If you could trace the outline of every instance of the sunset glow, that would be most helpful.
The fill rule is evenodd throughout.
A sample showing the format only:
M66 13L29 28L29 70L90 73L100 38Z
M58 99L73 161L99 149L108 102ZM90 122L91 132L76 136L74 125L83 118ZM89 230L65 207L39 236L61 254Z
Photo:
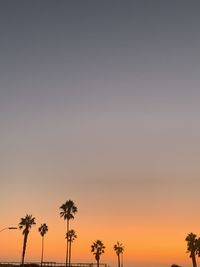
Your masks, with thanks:
M1 27L0 58L0 145L1 149L0 160L1 193L0 198L0 230L10 226L17 227L21 218L28 214L35 217L36 224L30 229L25 256L25 262L40 262L42 239L38 231L41 224L46 223L49 229L44 238L44 261L65 262L67 222L60 215L60 206L71 198L79 209L70 223L70 228L75 230L77 237L72 244L72 262L95 262L95 258L91 251L91 245L96 240L101 240L106 248L99 261L111 267L117 267L117 256L113 248L117 241L124 245L123 267L170 267L173 263L185 267L192 266L185 239L188 233L192 232L200 236L199 192L200 184L199 173L200 147L199 143L200 129L199 119L200 109L199 73L200 69L200 38L199 34L200 18L200 1L117 0L101 1L83 0L72 1L50 0L37 1L25 0L0 0L0 23ZM0 232L0 262L10 261L21 262L23 242L23 233L18 229L6 229Z

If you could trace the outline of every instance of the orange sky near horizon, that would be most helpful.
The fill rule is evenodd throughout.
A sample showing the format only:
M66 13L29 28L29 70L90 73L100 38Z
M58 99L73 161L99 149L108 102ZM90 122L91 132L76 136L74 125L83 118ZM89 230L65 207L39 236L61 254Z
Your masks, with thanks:
M104 243L106 247L105 253L102 257L102 261L112 266L116 264L116 256L112 246L118 241L122 242L125 246L124 259L125 265L132 264L137 262L137 265L148 263L158 267L161 261L163 266L168 266L173 263L182 264L189 267L191 264L188 254L186 252L186 243L184 239L190 228L191 229L198 231L199 230L194 228L194 223L188 224L187 227L179 222L175 214L171 214L172 218L176 218L176 221L163 223L164 219L160 217L160 222L158 222L156 217L155 220L145 220L138 221L132 216L124 216L121 218L113 215L112 219L107 216L100 215L94 217L91 213L88 217L84 217L80 207L80 211L76 214L75 218L71 223L71 228L76 229L77 237L73 244L73 251L72 253L74 262L94 262L94 257L90 251L90 247L93 241L100 238ZM64 235L66 228L66 224L62 218L59 218L59 214L54 213L57 216L50 216L48 220L39 221L46 222L49 226L49 231L45 237L45 261L65 262L65 242ZM1 261L20 261L23 239L21 231L17 230L6 230L1 233L0 243L1 251ZM36 217L37 224L32 228L29 236L26 255L26 261L40 261L41 238L38 232L38 227L41 225ZM4 219L4 225L8 225L8 222L15 220L11 214L9 220Z
M167 227L158 230L156 227L147 229L147 225L135 227L135 230L127 228L123 229L123 234L126 238L126 241L122 242L122 238L118 239L116 237L119 230L113 231L112 225L108 225L108 229L101 232L97 229L93 229L93 233L88 232L87 230L77 225L76 224L78 238L74 241L73 248L73 258L75 262L80 261L85 262L93 262L94 258L90 251L90 247L96 236L100 237L106 246L105 255L102 256L102 261L110 262L114 262L116 256L113 250L113 245L119 240L124 244L125 248L124 257L124 261L132 261L130 260L138 261L142 258L146 258L153 262L163 260L167 262L174 260L185 261L189 257L186 253L186 244L183 238L184 231L182 230L178 232L173 229L167 233L166 232ZM45 257L47 261L53 261L64 262L65 248L65 241L63 237L63 228L59 222L54 225L50 225L51 227L56 226L61 229L54 230L50 228L49 231L45 237ZM21 232L17 230L13 230L12 233L4 231L1 235L1 240L0 244L1 248L1 261L7 261L13 260L16 261L20 261L23 238ZM41 239L37 230L38 226L36 225L30 232L27 249L27 261L39 261L40 257L40 253ZM143 227L145 227L145 232Z
M139 180L135 185L134 195L133 190L128 184L122 186L121 183L119 189L115 184L115 197L110 198L109 183L106 184L107 189L105 192L105 185L98 184L97 189L95 184L88 182L87 189L91 193L86 195L83 193L85 188L83 184L79 185L71 183L71 191L75 198L70 197L78 207L78 211L71 223L71 228L76 230L78 238L74 241L73 248L73 262L94 262L94 257L90 251L90 247L93 241L100 239L104 242L106 249L105 253L102 257L102 262L105 262L112 266L116 265L116 256L113 250L113 245L118 241L122 242L125 246L124 261L129 266L137 264L138 266L147 263L157 266L162 262L163 267L173 263L181 264L185 266L191 266L191 261L186 251L186 243L184 239L189 232L194 231L198 236L199 230L196 222L200 219L199 213L195 213L189 208L192 206L198 208L198 187L196 187L190 182L185 181L185 189L193 192L193 199L185 199L185 192L177 190L180 186L184 188L179 182L162 182L161 184L154 180L146 181L146 185ZM55 184L54 190L49 191L44 188L35 195L36 190L26 191L16 199L16 195L11 195L7 194L8 191L1 196L7 204L6 209L1 206L1 212L4 216L1 221L2 227L10 225L16 226L19 222L20 218L29 213L36 217L36 225L31 230L28 242L26 261L39 261L40 257L41 239L37 229L41 223L47 223L49 230L45 238L45 260L50 261L65 262L65 241L64 237L66 229L66 223L63 219L59 217L59 208L67 199L65 196L65 190L60 189L59 198L57 193L59 185ZM19 230L6 230L0 233L1 261L20 261L23 237ZM32 188L38 186L38 179L29 187ZM8 187L17 189L19 185L15 184ZM16 208L10 212L14 203L18 203ZM123 190L123 199L120 198L120 191ZM29 181L23 185L27 188ZM170 194L170 198L166 197ZM26 198L28 201L24 202Z

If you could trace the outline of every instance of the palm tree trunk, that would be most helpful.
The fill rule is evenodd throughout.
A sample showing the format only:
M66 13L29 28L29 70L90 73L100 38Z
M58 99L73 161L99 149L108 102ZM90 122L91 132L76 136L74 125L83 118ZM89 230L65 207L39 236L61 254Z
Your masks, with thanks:
M68 266L68 262L69 252L69 244L68 239L67 237L67 241L66 254L66 267ZM67 234L69 231L69 219L67 219Z
M71 266L71 246L72 244L71 243L73 242L69 241L69 267Z
M120 254L118 254L118 267L120 267Z
M44 236L42 236L42 247L41 260L41 267L42 267L43 260L44 248Z
M26 247L28 235L28 233L24 233L23 247L22 254L22 267L24 266L24 261L25 257Z
M191 256L192 258L193 267L197 267L196 259L195 254Z
M99 267L99 260L97 260L97 267Z
M123 267L123 251L121 254L121 267Z

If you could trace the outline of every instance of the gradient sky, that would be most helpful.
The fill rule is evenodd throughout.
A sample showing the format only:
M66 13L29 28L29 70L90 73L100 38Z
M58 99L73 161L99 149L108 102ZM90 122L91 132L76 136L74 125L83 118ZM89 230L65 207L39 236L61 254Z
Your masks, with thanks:
M176 263L186 267L191 266L191 261L186 253L185 236L192 231L200 236L199 190L200 186L200 145L199 141L200 131L199 115L200 111L200 15L200 1L171 0L167 1L143 0L132 1L104 0L99 1L87 0L60 1L42 0L0 0L0 9L0 175L1 187L0 200L1 228L12 225L17 225L22 217L27 213L36 217L37 224L31 231L28 242L26 261L40 261L40 237L37 230L41 223L47 223L50 229L46 237L45 261L65 262L65 237L66 224L59 216L59 207L67 200L72 198L79 210L71 226L77 233L78 237L73 246L73 262L93 262L94 258L90 251L90 244L97 239L102 239L107 249L101 260L114 267L118 262L112 246L118 241L125 245L124 267L166 267ZM0 233L0 259L17 261L21 260L22 238L21 231L6 231Z

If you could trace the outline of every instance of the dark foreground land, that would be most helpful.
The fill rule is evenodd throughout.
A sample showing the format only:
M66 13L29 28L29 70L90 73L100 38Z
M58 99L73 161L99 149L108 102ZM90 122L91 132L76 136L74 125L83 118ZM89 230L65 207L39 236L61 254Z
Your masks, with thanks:
M95 267L97 266L96 263L71 263L69 267ZM43 262L42 267L64 267L66 266L65 263L47 262ZM17 262L0 262L0 267L21 267L21 263ZM39 267L41 266L40 263L26 263L25 262L24 267ZM100 264L100 267L107 267L107 264Z

